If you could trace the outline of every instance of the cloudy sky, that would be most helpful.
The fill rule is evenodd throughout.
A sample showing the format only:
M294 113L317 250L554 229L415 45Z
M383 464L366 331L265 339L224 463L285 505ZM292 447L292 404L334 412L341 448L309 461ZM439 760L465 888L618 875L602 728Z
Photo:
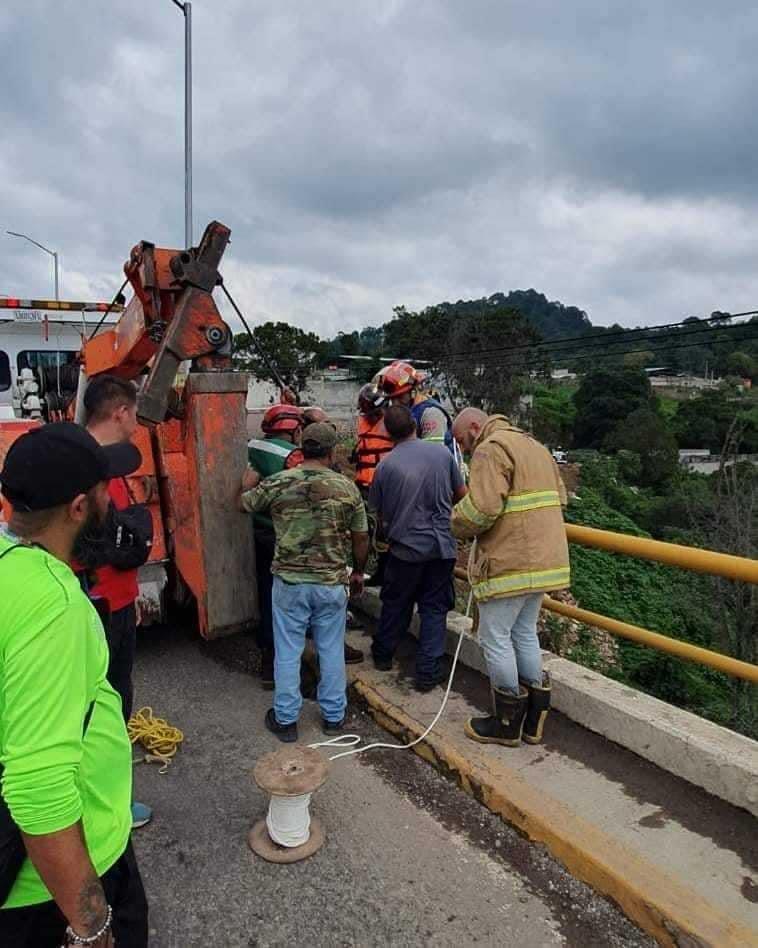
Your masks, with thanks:
M195 240L213 217L232 228L232 243L223 265L227 283L253 321L280 318L325 335L386 321L396 303L410 307L528 287L587 310L595 323L654 324L718 309L736 311L758 307L758 136L757 81L758 6L748 0L626 0L317 0L194 0ZM0 10L0 293L33 297L52 294L51 260L32 246L4 235L6 229L23 231L61 253L63 298L111 298L130 247L143 237L165 247L183 244L183 20L172 0L3 0Z

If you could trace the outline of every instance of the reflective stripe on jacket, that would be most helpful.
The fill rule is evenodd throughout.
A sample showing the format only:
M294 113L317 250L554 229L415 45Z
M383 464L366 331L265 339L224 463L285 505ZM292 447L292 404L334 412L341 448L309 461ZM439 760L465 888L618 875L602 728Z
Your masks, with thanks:
M376 468L384 456L392 450L395 444L387 432L382 415L373 422L362 413L358 418L357 434L358 438L355 451L356 469L355 483L363 487L369 487L373 481Z
M250 466L260 474L263 479L302 462L302 454L300 448L286 440L273 437L255 438L248 441L248 459ZM256 527L273 533L273 524L271 518L266 514L255 514L253 519ZM296 453L299 458L293 458L288 465L288 461Z
M567 588L570 583L569 557L562 508L566 501L565 488L554 460L546 448L503 416L492 416L488 420L474 446L470 467L469 492L455 507L452 520L453 534L459 538L479 537L470 570L474 596L478 601Z

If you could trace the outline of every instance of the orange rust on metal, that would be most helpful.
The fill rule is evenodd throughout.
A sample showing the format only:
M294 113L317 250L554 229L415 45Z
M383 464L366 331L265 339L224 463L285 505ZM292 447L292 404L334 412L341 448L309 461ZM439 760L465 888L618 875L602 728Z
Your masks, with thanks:
M136 378L157 351L158 345L148 334L148 326L142 304L135 295L130 302L116 326L100 333L86 342L82 353L86 375L90 377L107 372L123 378L131 379Z
M189 467L190 463L183 447L183 440L176 435L180 432L179 422L161 426L156 431L157 454L159 463L159 485L163 506L167 551L191 593L195 596L198 604L198 618L201 632L207 628L205 581L202 559L200 553L202 539L200 535L197 515L190 488Z
M208 331L214 328L228 334L228 327L221 317L211 295L202 290L189 287L177 308L174 320L168 328L165 338L165 346L175 354L180 361L194 359L209 353ZM181 318L186 313L189 318Z
M203 541L195 547L195 556L200 559L201 595L197 601L203 604L206 620L200 630L207 639L229 634L249 626L258 619L252 529L249 518L237 510L237 496L245 464L247 377L236 373L197 373L190 376L185 387L185 454L187 458L188 492L197 518L195 526Z

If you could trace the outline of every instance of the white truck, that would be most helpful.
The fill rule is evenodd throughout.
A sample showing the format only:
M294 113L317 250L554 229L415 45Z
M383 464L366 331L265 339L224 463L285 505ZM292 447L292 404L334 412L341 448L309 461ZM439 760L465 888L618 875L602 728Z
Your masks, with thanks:
M89 336L104 316L104 325L111 325L117 322L123 307L117 304L109 310L109 303L41 300L28 300L10 297L0 297L0 421L27 418L55 419L64 409L67 399L76 388L78 373L77 357L84 337Z

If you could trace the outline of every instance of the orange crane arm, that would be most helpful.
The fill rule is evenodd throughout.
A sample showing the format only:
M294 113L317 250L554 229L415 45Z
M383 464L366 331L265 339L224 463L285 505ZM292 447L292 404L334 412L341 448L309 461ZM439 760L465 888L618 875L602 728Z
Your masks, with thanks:
M231 368L232 332L222 319L212 297L212 291L220 281L218 267L229 240L231 230L215 220L208 225L198 247L182 251L155 247L151 242L143 241L134 247L124 270L135 294L116 325L85 342L82 354L86 375L90 377L106 372L123 378L134 379L150 366L148 379L141 388L138 404L138 414L142 422L152 426L165 420L170 395L180 363L190 359L200 371L219 371Z

